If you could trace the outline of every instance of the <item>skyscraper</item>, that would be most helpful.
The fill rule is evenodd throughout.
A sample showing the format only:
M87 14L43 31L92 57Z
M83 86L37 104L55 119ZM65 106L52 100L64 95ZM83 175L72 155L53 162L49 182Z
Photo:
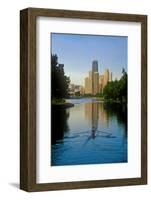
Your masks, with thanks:
M104 78L103 83L103 87L105 87L109 81L109 70L107 68L104 72Z
M85 94L92 94L92 79L90 77L86 77L85 80Z
M98 93L99 93L99 78L98 65L98 61L96 60L95 59L92 63L92 71L89 71L89 77L86 77L85 80L85 93L88 94L94 94L94 95Z
M99 73L97 72L93 72L93 93L94 95L98 93L99 93Z
M99 91L99 80L98 65L98 61L97 60L93 60L92 63L92 94L94 94L94 95L98 93Z
M85 94L91 94L96 95L98 93L103 92L104 87L108 84L108 82L112 81L112 73L109 72L109 69L105 69L104 73L103 75L99 75L98 68L98 61L96 60L95 59L92 63L92 71L89 71L89 77L86 77L85 80Z
M113 72L109 73L109 82L113 81L112 80L112 73Z
M92 72L98 72L98 61L96 60L95 59L92 63Z
M103 91L103 87L104 77L105 76L101 75L99 77L99 90L102 94Z

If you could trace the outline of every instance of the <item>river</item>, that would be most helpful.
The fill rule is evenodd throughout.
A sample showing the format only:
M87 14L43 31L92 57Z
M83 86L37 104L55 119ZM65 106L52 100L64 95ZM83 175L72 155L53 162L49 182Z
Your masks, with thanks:
M74 103L74 107L72 107L65 109L56 108L52 108L51 135L51 165L54 166L75 165L88 164L120 163L127 162L127 106L117 103L107 103L100 101L96 98L84 98L80 99L71 99L67 101Z

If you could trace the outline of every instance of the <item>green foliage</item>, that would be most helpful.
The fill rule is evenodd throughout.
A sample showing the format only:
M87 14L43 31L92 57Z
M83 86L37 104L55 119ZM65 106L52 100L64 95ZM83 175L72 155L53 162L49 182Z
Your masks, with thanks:
M103 93L99 92L101 93L98 93L94 96L96 97L100 97L101 98L102 97L103 99Z
M64 103L65 103L65 99L58 98L54 98L53 96L52 100L52 104L59 103L57 104L61 103L59 104Z
M81 96L80 91L76 91L78 92L75 92L75 96Z
M52 99L60 99L68 97L69 90L70 78L65 75L64 69L64 65L59 64L58 62L58 58L56 54L52 55L51 56L51 85L52 95Z
M109 100L114 100L118 101L127 102L127 74L123 68L122 73L123 74L120 80L119 81L117 80L110 82L106 85L103 91L103 93L104 99Z

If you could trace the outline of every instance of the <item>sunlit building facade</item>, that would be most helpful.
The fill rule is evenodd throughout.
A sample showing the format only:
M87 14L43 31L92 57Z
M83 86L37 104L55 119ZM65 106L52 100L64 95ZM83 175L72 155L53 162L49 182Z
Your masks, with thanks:
M92 92L92 79L90 77L86 77L85 80L85 94L91 94Z
M104 86L103 88L104 77L105 76L101 75L99 77L99 90L102 94L103 90Z
M92 63L92 71L89 71L89 77L86 77L85 80L85 94L91 94L96 95L96 94L101 92L102 93L104 88L107 84L108 82L112 81L112 73L109 72L109 69L105 69L104 73L103 75L99 75L98 68L98 61L96 60L95 59Z
M109 82L113 81L112 80L112 71L109 75Z
M69 87L69 94L72 96L77 95L75 94L84 95L84 87L81 85L70 84Z
M92 94L94 94L94 95L98 93L99 93L99 73L97 72L93 72L93 88L92 86L93 89Z
M106 86L109 81L109 70L107 68L104 72L103 86L104 88Z

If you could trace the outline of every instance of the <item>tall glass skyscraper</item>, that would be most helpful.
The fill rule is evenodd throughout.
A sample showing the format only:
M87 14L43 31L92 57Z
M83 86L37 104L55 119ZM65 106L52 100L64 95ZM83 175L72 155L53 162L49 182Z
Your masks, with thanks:
M98 61L96 60L95 59L92 63L92 71L94 72L98 72Z

